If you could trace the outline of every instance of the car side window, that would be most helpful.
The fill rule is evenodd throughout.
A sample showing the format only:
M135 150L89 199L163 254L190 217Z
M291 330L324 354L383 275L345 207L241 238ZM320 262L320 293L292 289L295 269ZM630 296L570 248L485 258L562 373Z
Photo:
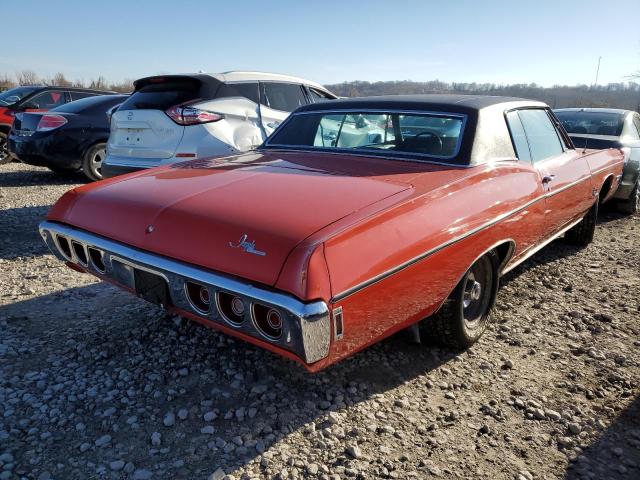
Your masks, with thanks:
M517 111L511 111L506 114L507 122L514 146L516 154L519 160L531 162L531 155L525 131Z
M73 101L89 97L95 96L96 94L88 92L80 92L73 91L69 92L71 97L71 101Z
M312 87L307 87L308 92L312 103L317 103L325 101L332 100L333 98L323 92Z
M223 83L216 94L216 98L235 97L244 97L256 103L259 103L259 86L257 82L245 82L241 83Z
M534 163L555 156L562 154L564 151L559 135L548 114L544 109L523 109L517 111L527 138L531 156L531 159Z
M36 105L38 109L45 109L49 110L66 103L66 99L64 91L46 91L36 95L27 101L29 104Z
M287 112L291 112L301 106L307 104L302 87L301 85L284 83L270 82L262 83L263 89L263 104L273 109Z
M633 124L635 127L637 131L638 136L640 137L640 115L636 114L634 114L633 119Z

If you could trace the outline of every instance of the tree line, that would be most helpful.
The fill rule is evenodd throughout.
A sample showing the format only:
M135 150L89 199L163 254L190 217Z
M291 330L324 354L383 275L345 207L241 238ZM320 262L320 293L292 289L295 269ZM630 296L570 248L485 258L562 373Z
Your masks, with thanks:
M408 81L381 81L377 82L359 81L346 82L325 86L338 95L346 97L409 94L475 94L520 97L545 102L553 108L574 107L598 107L621 108L640 111L640 72L630 76L628 82L612 83L604 85L577 85L573 86L559 85L544 87L535 83L523 84L509 84L444 82L437 80L422 82ZM49 78L39 77L33 70L23 70L12 75L0 74L0 91L20 85L35 85L39 84L88 88L128 93L133 90L133 80L129 79L116 83L108 82L103 75L88 81L81 80L69 81L61 71Z
M75 87L114 91L121 93L129 93L133 91L133 79L127 79L118 83L114 83L108 82L102 75L88 81L82 80L68 80L64 74L60 72L50 77L41 77L31 70L25 70L14 73L14 75L4 74L0 74L0 91L2 91L20 85L52 85L66 87Z
M346 82L325 86L337 95L346 97L409 94L475 94L517 97L538 100L548 104L553 108L574 107L599 107L620 108L640 111L640 83L634 80L626 82L594 86L584 85L569 86L557 85L550 87L543 87L535 83L506 85L490 83L473 83L443 82L438 80L419 82L404 80L406 81L386 81L376 82L358 81Z

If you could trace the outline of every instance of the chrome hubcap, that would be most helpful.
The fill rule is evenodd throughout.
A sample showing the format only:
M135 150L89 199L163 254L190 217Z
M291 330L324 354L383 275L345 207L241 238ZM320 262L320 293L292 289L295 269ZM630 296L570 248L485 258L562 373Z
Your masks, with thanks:
M104 149L97 150L91 159L91 168L94 174L98 177L102 178L101 171L101 166L103 161L106 154L105 148Z
M463 305L465 309L469 307L474 301L478 301L480 299L482 291L482 286L474 277L473 273L471 273L468 278L465 287L463 301Z

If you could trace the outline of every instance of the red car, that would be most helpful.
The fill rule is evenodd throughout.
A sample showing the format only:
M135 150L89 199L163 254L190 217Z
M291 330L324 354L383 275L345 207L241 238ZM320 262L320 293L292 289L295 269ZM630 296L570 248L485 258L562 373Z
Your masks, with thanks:
M19 112L44 112L73 101L90 96L112 94L116 92L106 92L98 90L70 87L63 87L35 85L31 86L20 86L0 93L0 164L7 163L11 159L7 147L7 139L13 123L15 115Z
M39 229L52 252L74 270L91 273L175 312L299 362L311 371L319 370L402 329L422 324L445 345L463 349L477 341L487 326L501 275L559 236L583 246L593 239L599 202L607 200L619 185L623 156L617 149L588 153L578 152L550 109L543 103L510 98L461 96L400 96L343 100L300 107L255 151L240 155L182 163L131 174L74 189L58 200Z

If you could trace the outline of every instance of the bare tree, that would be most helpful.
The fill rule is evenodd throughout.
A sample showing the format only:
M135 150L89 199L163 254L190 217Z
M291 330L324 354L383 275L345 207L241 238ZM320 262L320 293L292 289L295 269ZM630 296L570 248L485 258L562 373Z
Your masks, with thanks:
M109 86L108 85L106 79L101 75L96 79L92 80L89 86L89 88L99 90L107 90Z
M35 85L39 83L39 80L37 75L34 71L30 70L25 70L16 73L16 77L18 85Z
M72 83L68 80L66 78L64 74L60 72L57 72L48 83L51 85L60 86L66 86L64 87L72 86Z
M126 79L121 82L117 83L113 83L110 85L110 89L117 92L122 93L128 93L132 92L134 88L133 84L134 80L132 79Z
M0 74L0 91L3 91L12 88L16 86L15 82L10 76L6 74L2 74L1 76Z

